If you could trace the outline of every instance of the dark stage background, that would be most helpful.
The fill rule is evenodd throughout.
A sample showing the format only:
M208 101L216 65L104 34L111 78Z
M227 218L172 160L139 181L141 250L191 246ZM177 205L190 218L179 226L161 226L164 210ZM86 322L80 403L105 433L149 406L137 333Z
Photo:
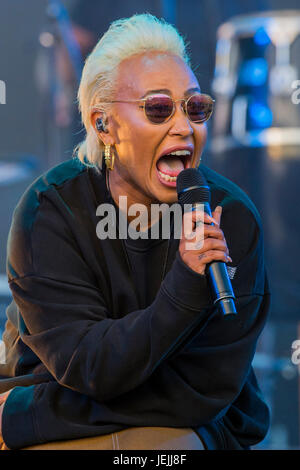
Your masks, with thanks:
M5 325L5 309L11 298L6 278L6 242L14 208L27 186L38 176L49 168L71 157L73 148L84 136L76 106L76 91L83 60L114 19L130 16L135 13L150 12L174 24L190 43L192 62L202 90L214 96L217 104L215 116L209 123L209 137L204 156L204 163L234 181L248 193L260 211L265 231L266 258L273 297L270 319L258 344L254 363L261 387L271 408L272 424L267 437L257 448L262 449L300 449L299 402L299 367L292 362L292 342L299 338L300 302L299 248L300 222L298 197L300 153L299 106L293 99L293 83L300 78L300 11L299 0L134 0L127 1L89 0L50 1L42 0L2 0L0 14L0 292L0 334ZM71 30L76 42L68 40ZM235 19L236 15L249 15Z

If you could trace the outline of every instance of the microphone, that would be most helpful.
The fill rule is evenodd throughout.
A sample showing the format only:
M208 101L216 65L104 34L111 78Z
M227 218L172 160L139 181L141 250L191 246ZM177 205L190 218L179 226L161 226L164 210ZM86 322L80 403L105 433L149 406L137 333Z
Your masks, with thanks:
M177 177L177 187L178 201L183 209L185 204L189 204L192 205L192 210L196 210L198 204L204 204L204 211L211 216L210 201L210 189L205 178L199 169L192 168L188 168L179 173ZM215 305L219 307L223 315L237 314L234 301L235 298L225 263L221 261L213 261L206 266L206 272L213 296Z

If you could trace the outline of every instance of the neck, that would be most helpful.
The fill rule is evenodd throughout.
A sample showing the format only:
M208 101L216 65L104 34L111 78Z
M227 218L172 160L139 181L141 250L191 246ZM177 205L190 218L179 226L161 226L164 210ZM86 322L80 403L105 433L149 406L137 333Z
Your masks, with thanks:
M142 218L139 220L145 220L145 225L140 227L140 231L144 231L148 229L154 224L162 217L161 211L155 220L151 215L151 204L160 204L160 201L151 199L145 195L140 193L137 188L134 187L120 177L117 172L106 170L106 181L107 187L110 193L112 198L116 204L123 213L127 208L127 218L128 224L138 216ZM142 214L137 211L137 213L133 215L128 214L130 207L134 204L142 204L145 208L145 212L147 211L145 218L141 217ZM126 197L126 208L122 204L120 208L120 196Z

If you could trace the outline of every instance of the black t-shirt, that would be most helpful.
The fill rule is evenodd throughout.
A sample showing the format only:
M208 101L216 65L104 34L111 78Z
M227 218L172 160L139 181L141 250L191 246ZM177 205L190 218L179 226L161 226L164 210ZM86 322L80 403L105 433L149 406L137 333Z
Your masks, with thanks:
M126 257L131 275L135 285L136 294L139 301L140 308L145 308L152 303L166 274L169 248L170 242L163 230L162 218L160 217L152 226L142 232L138 238L134 238L129 236L123 240L124 253ZM117 226L119 229L119 217L121 217L127 231L129 226L126 215L122 214L109 193L109 200L114 205L116 212L116 218ZM170 216L170 237L173 233L173 214L171 211ZM154 239L153 233L156 234Z

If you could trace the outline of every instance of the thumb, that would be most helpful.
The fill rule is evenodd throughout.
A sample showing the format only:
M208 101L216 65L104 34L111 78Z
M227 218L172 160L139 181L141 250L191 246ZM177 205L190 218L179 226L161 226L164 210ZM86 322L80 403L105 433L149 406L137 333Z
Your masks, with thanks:
M220 224L222 212L222 206L217 206L212 214L213 217L218 223L219 226Z

